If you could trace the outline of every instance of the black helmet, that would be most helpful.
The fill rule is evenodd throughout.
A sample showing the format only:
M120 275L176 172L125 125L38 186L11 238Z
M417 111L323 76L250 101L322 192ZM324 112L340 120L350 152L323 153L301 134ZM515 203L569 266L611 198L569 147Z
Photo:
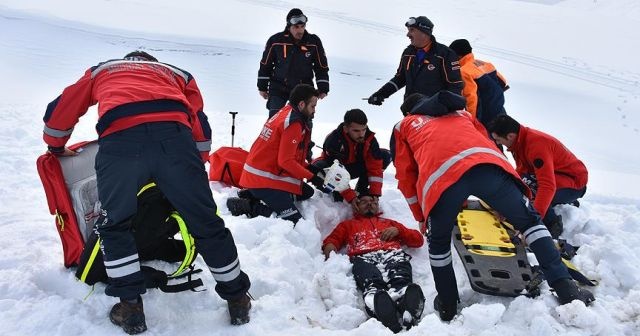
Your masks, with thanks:
M125 61L126 60L139 61L145 61L158 62L158 60L154 57L146 52L138 50L135 51L131 52L124 56Z
M470 45L469 41L465 39L459 39L452 42L449 47L451 49L460 57L462 57L472 52L472 48Z
M429 35L431 35L434 25L426 16L420 16L416 17L410 17L406 23L405 24L406 27L413 27Z

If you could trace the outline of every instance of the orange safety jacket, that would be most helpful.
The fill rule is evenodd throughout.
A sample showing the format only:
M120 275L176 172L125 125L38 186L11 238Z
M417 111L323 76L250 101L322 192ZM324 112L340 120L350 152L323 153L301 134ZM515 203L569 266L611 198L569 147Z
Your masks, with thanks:
M314 174L306 168L306 160L311 134L311 129L305 116L291 105L287 104L276 114L265 123L262 130L250 149L239 184L245 188L267 188L285 191L299 195L302 193L302 179L310 179Z
M460 61L462 78L464 82L463 95L467 100L466 110L479 120L485 125L498 115L505 114L504 105L505 101L504 92L509 88L504 77L499 73L491 63L475 59L472 52L460 58Z

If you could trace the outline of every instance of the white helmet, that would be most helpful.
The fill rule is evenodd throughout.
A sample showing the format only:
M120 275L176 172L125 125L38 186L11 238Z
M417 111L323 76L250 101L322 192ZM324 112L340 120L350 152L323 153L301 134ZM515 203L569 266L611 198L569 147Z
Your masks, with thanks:
M332 191L336 191L341 192L345 190L350 188L349 181L350 183L351 178L349 173L346 169L338 160L334 160L334 161L331 167L325 169L325 176L323 185L327 190Z

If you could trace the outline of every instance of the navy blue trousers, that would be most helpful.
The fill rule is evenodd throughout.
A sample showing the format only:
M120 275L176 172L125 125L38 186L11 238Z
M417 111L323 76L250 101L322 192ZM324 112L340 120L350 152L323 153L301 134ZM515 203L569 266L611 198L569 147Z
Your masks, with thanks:
M253 188L249 190L254 197L264 202L267 206L269 208L277 214L278 218L285 219L291 221L295 224L302 218L303 218L299 210L294 203L294 201L301 201L306 200L312 197L314 193L314 189L306 183L302 183L302 195L296 195L282 190L266 188Z
M146 291L134 238L130 230L130 220L137 210L137 193L149 180L153 180L171 203L182 216L195 240L196 246L217 282L216 291L225 300L239 298L250 288L249 278L240 268L236 247L231 233L217 214L217 207L213 199L204 165L188 127L174 122L158 122L139 125L101 138L95 163L99 197L103 211L96 223L96 229L101 239L105 265L109 279L105 294L131 300Z
M286 102L288 101L288 97L286 98L276 95L270 95L267 101L266 106L269 112L269 118L270 118L276 114L281 108L285 106Z
M586 187L582 188L583 189L563 188L557 189L551 202L546 214L543 219L544 224L548 224L553 223L557 221L558 215L555 213L554 206L560 204L570 204L582 197L583 197L586 192Z
M471 195L475 196L483 200L502 215L518 230L524 234L526 241L536 257L547 280L551 284L557 280L570 277L567 268L562 264L560 256L549 233L529 199L524 196L515 178L496 165L485 164L472 167L455 183L442 194L429 214L427 222L428 228L428 241L431 267L434 277L437 292L442 302L449 303L459 299L455 275L452 264L451 241L453 227L457 222L457 216L465 200Z

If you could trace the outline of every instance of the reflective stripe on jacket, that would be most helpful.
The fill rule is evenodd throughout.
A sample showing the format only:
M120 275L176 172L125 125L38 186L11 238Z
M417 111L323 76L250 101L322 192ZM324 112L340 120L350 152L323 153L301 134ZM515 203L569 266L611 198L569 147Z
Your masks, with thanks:
M203 111L203 101L195 80L188 72L168 64L155 62L120 60L110 60L88 69L78 81L64 89L61 95L49 104L43 119L45 123L43 140L52 147L61 147L65 145L80 117L85 114L90 106L98 104L98 122L96 129L99 135L103 136L141 124L150 122L169 121L179 122L191 128L198 148L205 158L209 153L211 142L211 130L206 116Z
M385 98L406 86L404 98L413 93L420 93L429 97L442 90L447 90L459 95L462 93L463 85L458 58L454 51L442 44L436 42L435 37L432 36L431 46L425 51L410 45L402 53L399 66L394 77L387 82L379 91Z
M423 115L408 115L394 127L396 177L398 181L398 187L406 199L416 220L423 221L428 217L429 213L444 191L458 180L467 171L475 165L484 164L495 164L514 176L515 180L520 181L518 175L505 156L497 150L495 144L487 137L485 128L465 110L438 117L434 117Z
M241 186L247 188L268 188L286 191L300 195L303 179L309 179L314 175L306 167L305 161L307 156L308 147L311 137L311 130L307 123L307 119L301 113L288 104L265 123L260 134L253 144L249 152L240 181Z
M300 41L296 41L289 32L285 31L272 35L267 42L260 64L257 84L259 91L269 91L270 93L287 99L290 92L298 83L313 85L314 73L318 91L324 93L329 93L329 82L327 58L321 41L319 37L306 31Z

